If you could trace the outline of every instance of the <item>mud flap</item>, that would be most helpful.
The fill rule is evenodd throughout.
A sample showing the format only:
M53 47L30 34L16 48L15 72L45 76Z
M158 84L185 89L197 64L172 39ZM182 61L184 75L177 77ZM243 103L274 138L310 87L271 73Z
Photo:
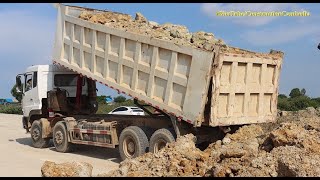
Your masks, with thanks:
M50 125L50 122L47 120L49 119L43 118L40 119L40 123L42 130L42 136L43 138L47 138L52 137L52 129Z

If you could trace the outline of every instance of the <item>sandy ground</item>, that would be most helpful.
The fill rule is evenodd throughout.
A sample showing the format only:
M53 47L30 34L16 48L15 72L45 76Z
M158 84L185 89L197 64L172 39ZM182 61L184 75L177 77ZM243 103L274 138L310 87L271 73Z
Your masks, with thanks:
M31 143L30 134L23 129L21 120L22 116L18 115L2 114L0 112L0 153L0 177L41 177L41 167L46 160L53 161L58 163L74 161L80 161L87 162L93 165L93 175L101 173L105 173L117 168L120 161L119 153L117 149L102 148L89 146L79 146L73 153L62 153L56 152L52 142L49 148L42 149L32 148Z

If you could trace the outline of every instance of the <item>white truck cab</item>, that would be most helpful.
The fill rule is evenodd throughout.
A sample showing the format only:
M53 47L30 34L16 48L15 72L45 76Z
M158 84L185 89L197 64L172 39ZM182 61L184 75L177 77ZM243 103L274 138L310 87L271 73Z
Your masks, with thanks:
M24 128L28 130L31 126L33 119L38 119L42 117L48 117L48 104L47 100L48 96L48 92L56 89L60 89L65 90L67 98L72 101L76 96L77 90L77 86L78 74L61 66L52 64L50 65L36 65L28 67L24 73L17 76L17 84L20 90L23 94L22 100L23 122ZM82 88L81 96L88 96L88 82L87 78L82 78ZM95 102L94 106L98 105Z

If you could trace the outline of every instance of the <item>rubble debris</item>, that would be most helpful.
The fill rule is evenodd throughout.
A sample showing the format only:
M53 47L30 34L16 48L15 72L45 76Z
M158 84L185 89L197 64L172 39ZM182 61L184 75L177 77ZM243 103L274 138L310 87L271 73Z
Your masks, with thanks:
M153 176L159 176L163 177L174 176L203 176L209 168L205 162L208 160L209 155L196 148L195 143L196 140L194 135L188 134L177 139L176 143L167 144L167 146L156 154L148 153L144 155L134 159L128 160L121 162L118 169L107 174L104 176L109 176L113 177L118 176L124 177Z
M119 168L108 173L97 175L101 177L131 177L154 176L160 177L175 176L236 177L247 177L251 176L258 177L291 177L320 176L320 117L314 112L312 116L305 111L313 111L313 109L309 108L305 110L289 113L285 116L279 116L276 123L245 125L241 127L233 133L227 134L222 140L218 140L211 144L203 151L195 147L195 135L189 134L179 137L176 142L168 144L161 150L157 153L147 153L139 157L132 159L128 159L120 163Z

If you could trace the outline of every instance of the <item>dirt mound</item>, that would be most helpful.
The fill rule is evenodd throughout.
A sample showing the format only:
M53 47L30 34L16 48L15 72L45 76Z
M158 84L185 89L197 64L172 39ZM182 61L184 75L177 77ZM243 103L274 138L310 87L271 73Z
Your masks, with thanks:
M206 163L209 155L195 147L195 138L192 134L188 134L177 139L176 143L169 144L157 154L148 153L144 155L134 159L130 160L126 160L119 164L119 169L118 169L108 174L103 174L98 176L109 176L113 177L118 176L126 177L149 176L164 176L162 177L171 176L203 176L209 168Z
M264 177L269 176L273 177L280 176L310 176L319 175L318 160L320 153L320 135L318 130L320 119L312 108L307 109L278 117L278 123L272 123L242 126L234 134L227 134L224 138L209 145L207 149L201 151L195 147L194 143L191 139L192 135L188 135L177 140L177 142L170 144L158 154L153 154L149 153L145 155L132 160L127 160L120 164L119 169L110 174L105 174L105 176L199 176L232 177L234 176L245 177L253 176L258 177Z
M224 138L211 144L203 151L195 147L195 136L191 134L179 137L175 143L168 144L156 154L148 153L134 159L128 159L120 163L119 168L107 174L101 174L97 176L110 177L121 177L150 176L191 176L234 177L246 177L253 176L257 177L310 176L320 176L320 130L319 132L320 117L316 115L320 110L309 109L292 113L288 113L284 116L280 114L276 123L249 125L242 126L235 132L231 134L227 134ZM313 115L309 114L314 111Z

